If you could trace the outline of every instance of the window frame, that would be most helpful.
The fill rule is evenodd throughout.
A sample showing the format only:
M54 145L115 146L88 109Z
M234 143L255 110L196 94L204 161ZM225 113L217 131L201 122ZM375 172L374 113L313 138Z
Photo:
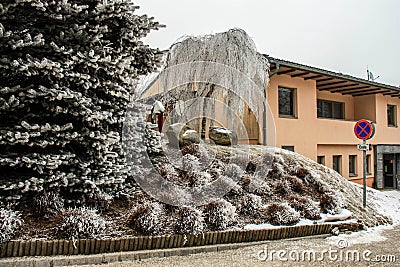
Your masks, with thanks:
M397 127L397 107L396 105L388 104L387 105L387 123L388 127ZM392 120L393 118L393 122L392 124L389 120L389 107L392 107L393 108L392 113L393 111Z
M293 118L297 119L297 89L295 88L286 87L282 86L278 86L278 114L280 118ZM292 108L292 114L281 114L280 103L280 99L281 99L279 95L281 90L291 91L292 98L291 102Z
M366 162L367 162L366 170L366 174L368 175L372 175L371 162L372 164L372 158L371 154L367 154Z
M349 155L349 177L356 177L358 176L357 171L357 165L358 161L357 159L357 155ZM351 165L353 165L353 170L351 170ZM352 164L352 160L353 158L354 162Z
M341 120L345 120L346 116L345 115L345 102L334 101L330 100L322 99L317 99L317 118L330 119ZM324 105L330 104L331 106L329 113L333 115L329 116L324 116L323 106L322 108L321 106L321 112L319 112L320 108L319 109L320 104L322 105L326 104ZM341 108L341 112L340 117L334 115L335 111L334 105L337 105L335 104L340 104Z
M342 155L333 155L332 158L332 169L333 169L340 174L342 174ZM337 171L335 168L335 158L338 158L339 162L338 160L339 169Z
M281 148L292 152L295 152L295 146L287 145L282 145Z
M326 163L325 158L325 156L321 155L323 156L317 156L317 163L325 166L325 161Z

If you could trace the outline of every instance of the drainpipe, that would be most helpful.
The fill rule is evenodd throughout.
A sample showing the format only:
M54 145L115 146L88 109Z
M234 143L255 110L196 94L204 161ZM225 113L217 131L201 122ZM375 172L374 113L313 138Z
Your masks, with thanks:
M263 115L263 143L265 147L267 144L267 107L267 102L266 104L267 98L266 93L267 87L263 90L264 96L264 100L263 104L264 108ZM276 68L274 72L269 75L269 79L271 79L271 77L278 73L280 66L280 64L278 63L276 63Z

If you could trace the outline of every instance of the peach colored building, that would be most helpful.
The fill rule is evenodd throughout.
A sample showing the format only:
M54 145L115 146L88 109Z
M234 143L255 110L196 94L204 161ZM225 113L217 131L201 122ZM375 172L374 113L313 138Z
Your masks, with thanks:
M363 171L363 154L355 146L363 141L356 138L353 131L356 120L365 119L372 121L377 129L375 136L367 142L373 145L373 150L367 153L367 179L368 185L378 188L398 188L400 173L400 131L398 125L400 98L400 88L353 77L346 75L269 57L271 65L269 89L267 87L267 99L274 115L277 132L277 146L286 147L295 151L336 170L348 179L358 183L362 183Z
M335 169L345 177L353 182L362 183L363 171L363 152L358 150L356 145L363 142L354 136L353 128L357 120L364 119L372 121L376 128L376 135L367 142L373 145L372 151L367 151L367 182L369 186L379 188L398 188L400 180L400 130L398 126L400 99L400 88L321 69L266 56L271 64L269 86L265 89L266 97L274 118L276 129L276 146L295 151L331 168ZM248 133L249 142L255 144L263 144L262 126L258 124L252 112L244 108L243 121ZM152 84L144 94L143 98L160 93L160 89Z

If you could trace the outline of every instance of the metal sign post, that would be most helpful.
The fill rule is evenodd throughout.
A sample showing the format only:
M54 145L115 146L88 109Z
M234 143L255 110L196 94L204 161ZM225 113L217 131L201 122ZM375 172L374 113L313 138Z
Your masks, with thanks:
M367 172L367 151L371 150L371 145L366 144L366 140L370 139L374 136L375 132L375 128L373 123L369 121L365 120L360 120L355 124L354 128L354 132L357 138L364 140L362 144L357 145L358 150L362 150L363 152L363 205L364 209L366 207L367 191L367 182L366 178Z

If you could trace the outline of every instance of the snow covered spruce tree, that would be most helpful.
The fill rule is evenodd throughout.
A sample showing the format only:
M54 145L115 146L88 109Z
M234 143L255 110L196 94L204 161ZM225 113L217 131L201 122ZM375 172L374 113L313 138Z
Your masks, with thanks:
M2 201L13 199L25 199L44 190L56 192L68 201L76 204L85 202L91 199L106 199L120 188L127 176L126 166L121 146L121 135L125 109L132 94L136 78L152 71L158 66L161 56L160 50L150 48L139 40L153 30L157 29L162 25L145 15L137 15L133 13L137 7L129 0L3 0L0 4L0 194Z

